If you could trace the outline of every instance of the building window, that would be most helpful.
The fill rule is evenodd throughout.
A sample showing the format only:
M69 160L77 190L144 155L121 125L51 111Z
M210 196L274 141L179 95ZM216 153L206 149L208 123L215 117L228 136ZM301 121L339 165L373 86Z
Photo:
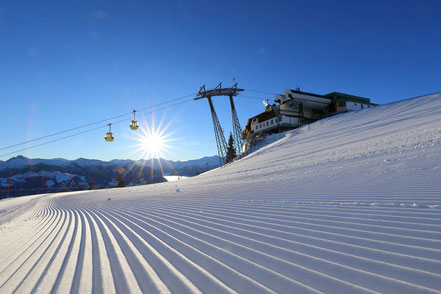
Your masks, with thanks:
M266 126L270 125L269 124L268 120L266 123Z
M364 109L364 105L362 103L361 105L361 109Z
M339 101L338 103L338 107L346 107L346 101Z
M271 124L274 124L274 119L272 119L271 122Z

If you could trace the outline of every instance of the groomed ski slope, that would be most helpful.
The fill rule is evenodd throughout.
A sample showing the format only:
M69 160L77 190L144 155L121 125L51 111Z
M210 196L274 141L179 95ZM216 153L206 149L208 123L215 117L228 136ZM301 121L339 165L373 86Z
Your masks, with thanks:
M229 166L211 171L196 177L175 182L118 189L31 196L0 201L0 293L233 293L441 293L441 94L433 94L330 118L300 129L270 137L268 145Z

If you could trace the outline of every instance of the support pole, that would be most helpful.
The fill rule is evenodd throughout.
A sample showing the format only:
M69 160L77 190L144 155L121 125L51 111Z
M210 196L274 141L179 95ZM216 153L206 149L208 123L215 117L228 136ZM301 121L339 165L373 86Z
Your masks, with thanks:
M68 192L71 192L71 177L69 177L68 188Z
M208 96L207 99L209 103L210 109L212 116L212 121L214 129L216 141L218 152L220 163L221 166L225 164L226 163L227 145L224 135L224 134L219 121L212 102L211 97L212 96Z
M44 176L42 176L42 181L41 190L41 194L45 193L44 192Z
M242 149L243 141L241 135L241 128L236 109L234 104L233 95L229 95L232 116L233 130L233 137L237 156L240 157L242 153Z
M12 173L10 170L8 185L7 198L9 198L10 194L10 187L11 181Z

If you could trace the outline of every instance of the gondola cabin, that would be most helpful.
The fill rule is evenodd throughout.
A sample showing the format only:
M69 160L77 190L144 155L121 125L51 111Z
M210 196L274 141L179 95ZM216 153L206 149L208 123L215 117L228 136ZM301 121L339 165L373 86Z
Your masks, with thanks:
M105 137L105 141L108 142L113 142L114 140L114 136L112 132L107 132L109 133L106 133Z
M113 142L114 140L114 136L112 132L111 131L111 125L109 122L108 127L109 125L109 131L105 134L105 138L104 136L106 142Z
M136 120L132 120L130 123L130 129L133 130L137 130L139 127L138 122Z
M131 111L133 112L133 120L131 120L130 125L129 124L131 130L137 130L139 127L138 122L137 122L135 114L136 114L136 110Z

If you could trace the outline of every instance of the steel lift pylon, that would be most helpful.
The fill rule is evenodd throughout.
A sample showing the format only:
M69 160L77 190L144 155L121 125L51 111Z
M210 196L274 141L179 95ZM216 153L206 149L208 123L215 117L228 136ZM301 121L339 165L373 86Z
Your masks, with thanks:
M241 129L236 109L234 103L233 97L238 95L238 92L245 90L237 88L237 82L232 88L222 88L222 83L220 83L215 89L211 90L206 90L204 84L200 89L197 97L193 100L198 100L203 98L207 98L212 116L212 120L213 124L217 147L220 160L220 166L225 165L226 161L227 149L227 143L221 126L214 108L211 97L216 96L228 96L229 98L231 109L233 126L233 130L232 134L233 136L234 146L236 150L236 154L240 157L242 153L242 149L243 141L241 137Z

